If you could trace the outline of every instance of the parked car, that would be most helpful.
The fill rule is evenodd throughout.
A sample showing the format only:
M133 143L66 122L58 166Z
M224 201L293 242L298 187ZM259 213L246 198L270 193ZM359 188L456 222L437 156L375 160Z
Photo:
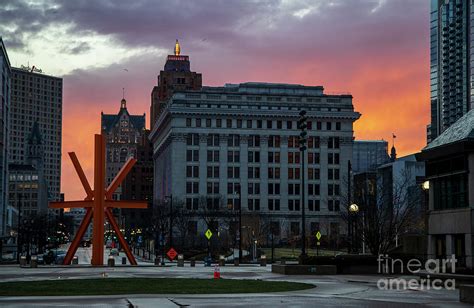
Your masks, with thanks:
M37 254L37 264L45 264L44 257L44 255L43 254L39 254L38 256Z
M110 255L113 256L119 256L119 252L117 248L112 248L110 251Z

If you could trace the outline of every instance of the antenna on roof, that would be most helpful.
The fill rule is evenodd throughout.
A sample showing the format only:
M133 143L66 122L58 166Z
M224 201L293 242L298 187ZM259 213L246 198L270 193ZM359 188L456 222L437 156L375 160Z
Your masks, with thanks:
M125 90L126 89L122 88L123 92L123 98L124 100L124 96Z

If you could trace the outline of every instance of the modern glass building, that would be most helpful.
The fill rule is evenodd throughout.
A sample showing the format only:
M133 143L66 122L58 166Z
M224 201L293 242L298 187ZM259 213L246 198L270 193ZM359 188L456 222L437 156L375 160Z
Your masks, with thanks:
M431 46L430 54L431 58L430 62L431 110L431 123L427 129L428 144L466 113L474 107L474 62L471 62L471 54L474 54L474 44L473 39L474 27L471 27L471 18L474 18L474 5L472 1L460 0L431 0L430 30Z

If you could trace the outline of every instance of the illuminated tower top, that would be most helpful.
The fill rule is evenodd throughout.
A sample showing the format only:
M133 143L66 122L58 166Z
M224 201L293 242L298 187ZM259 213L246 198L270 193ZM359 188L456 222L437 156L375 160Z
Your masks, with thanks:
M179 56L180 54L180 45L178 39L176 39L175 47L174 52L175 56Z

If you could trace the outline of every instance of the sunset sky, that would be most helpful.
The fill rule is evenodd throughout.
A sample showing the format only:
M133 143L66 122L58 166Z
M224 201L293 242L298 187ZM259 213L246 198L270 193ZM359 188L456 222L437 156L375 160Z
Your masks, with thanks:
M100 112L115 113L119 110L123 86L126 90L127 107L131 113L149 115L150 93L167 55L173 52L175 38L180 39L181 53L190 56L192 70L202 73L204 85L219 85L251 81L293 83L324 86L327 92L349 92L353 94L355 109L363 114L355 125L355 139L390 139L393 131L397 136L396 145L399 155L409 154L420 150L426 144L426 125L429 120L429 0L350 0L213 1L135 0L131 1L65 0L2 0L0 8L0 30L13 66L34 65L49 74L64 78L62 189L68 200L83 198L84 193L66 153L75 150L92 183L93 134L100 132Z

